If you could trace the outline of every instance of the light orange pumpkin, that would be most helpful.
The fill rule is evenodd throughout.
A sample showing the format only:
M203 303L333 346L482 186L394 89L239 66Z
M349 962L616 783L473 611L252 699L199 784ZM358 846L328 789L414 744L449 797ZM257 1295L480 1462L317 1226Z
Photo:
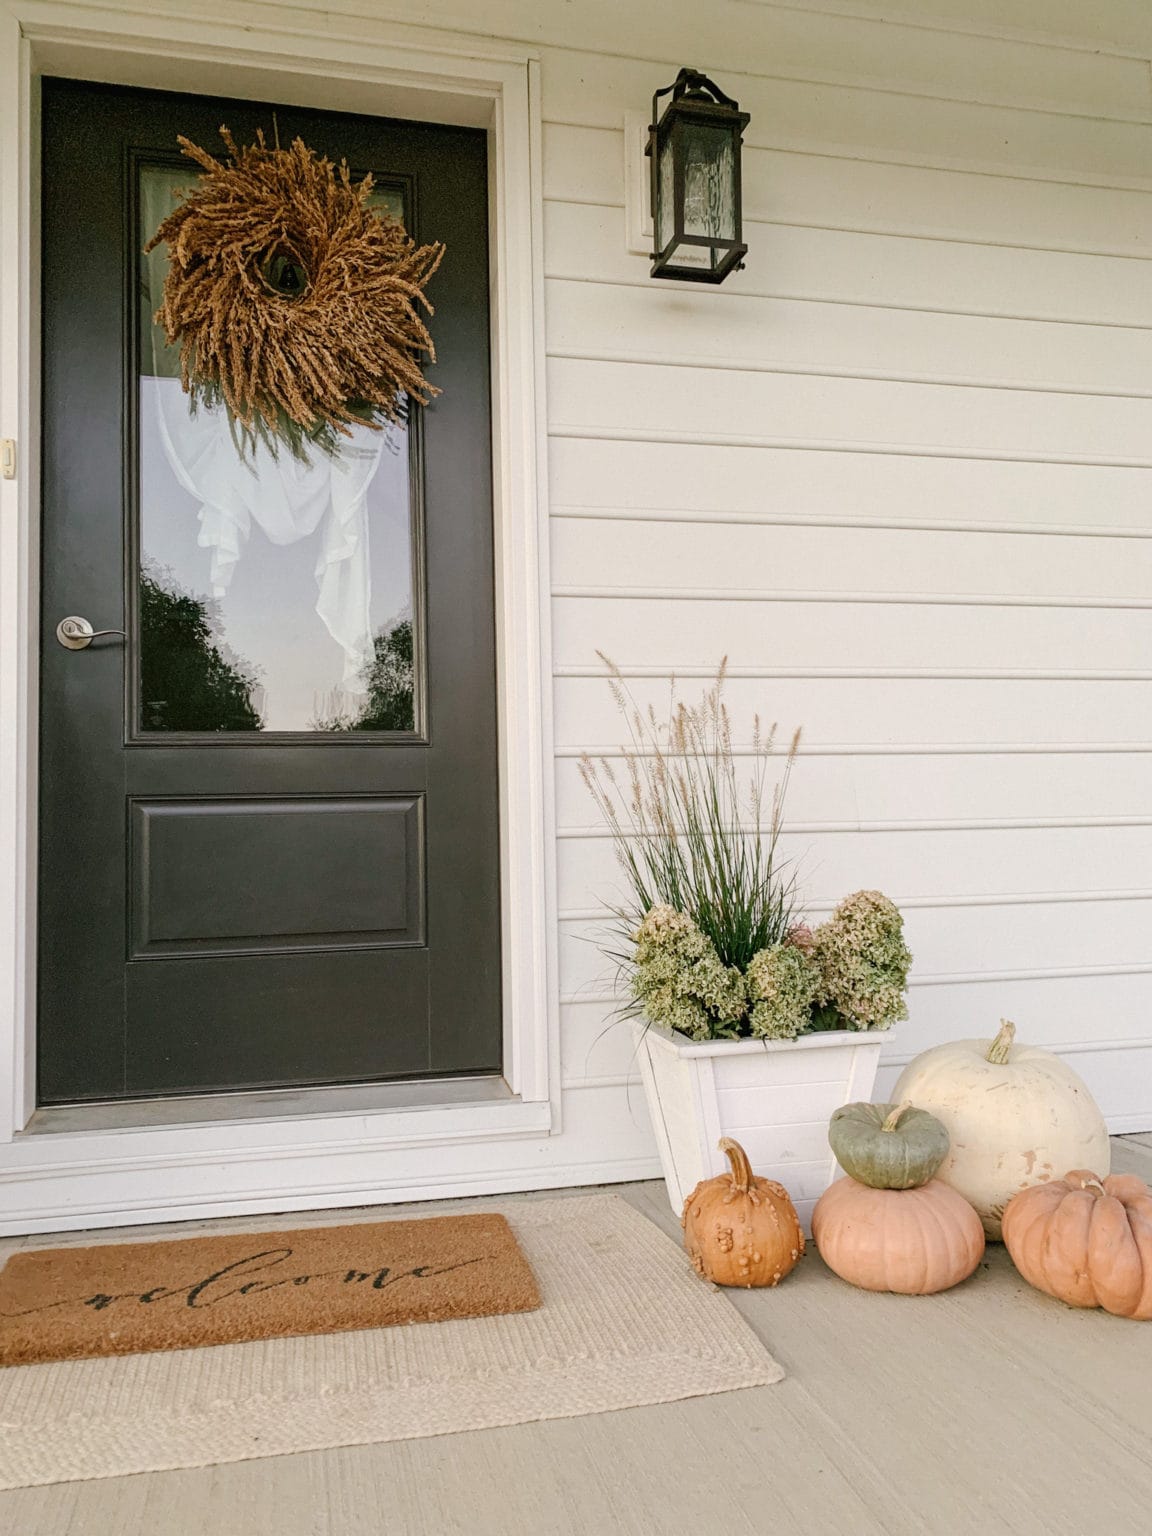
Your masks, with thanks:
M868 1290L920 1295L943 1291L967 1278L976 1268L985 1250L985 1236L979 1216L963 1197L936 1178L911 1190L871 1188L847 1176L834 1182L819 1199L812 1217L812 1233L822 1258L837 1275L855 1285Z
M682 1218L685 1247L697 1272L717 1285L747 1287L774 1286L792 1270L805 1251L805 1242L796 1211L782 1184L753 1175L745 1150L732 1139L723 1137L718 1146L729 1157L730 1173L699 1182L685 1203Z
M1003 1240L1019 1272L1032 1286L1075 1307L1101 1308L1113 1314L1139 1320L1152 1319L1152 1190L1134 1175L1117 1175L1101 1178L1088 1170L1073 1170L1060 1179L1029 1188L1013 1197L1003 1216Z

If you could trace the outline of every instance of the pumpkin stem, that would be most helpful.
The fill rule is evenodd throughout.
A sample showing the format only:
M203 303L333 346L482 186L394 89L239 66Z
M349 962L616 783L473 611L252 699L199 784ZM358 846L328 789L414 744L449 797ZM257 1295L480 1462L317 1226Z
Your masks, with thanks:
M1080 1188L1084 1190L1092 1189L1097 1190L1100 1196L1105 1196L1107 1192L1103 1183L1099 1178L1093 1176L1085 1177L1080 1180Z
M730 1165L734 1193L745 1194L749 1192L753 1174L747 1154L739 1143L725 1136L718 1142L718 1148L726 1154Z
M995 1064L1007 1064L1010 1059L1010 1054L1016 1031L1016 1026L1008 1020L1002 1019L999 1032L990 1047L986 1055L986 1061Z
M912 1101L904 1101L892 1109L882 1123L880 1129L885 1132L894 1132L899 1121L905 1112L912 1107Z

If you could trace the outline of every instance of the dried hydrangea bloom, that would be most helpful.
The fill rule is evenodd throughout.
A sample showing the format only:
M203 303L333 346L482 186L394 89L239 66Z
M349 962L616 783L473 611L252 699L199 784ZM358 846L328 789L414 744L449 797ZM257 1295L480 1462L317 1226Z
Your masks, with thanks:
M815 937L813 930L807 923L800 922L792 925L784 935L783 943L797 948L806 953L810 953L814 947Z
M905 993L912 956L904 942L902 917L895 905L879 891L859 891L842 901L827 922L816 928L813 954L821 973L816 1003L837 1008L849 1029L883 1029L908 1016Z
M811 1009L820 981L819 967L804 948L788 935L781 944L759 951L750 962L745 975L752 1007L750 1013L751 1032L756 1038L793 1039L811 1026Z
M635 1000L648 1020L698 1040L737 1034L748 1009L745 982L737 968L724 966L711 942L691 919L665 904L652 907L632 937L636 945L632 987Z

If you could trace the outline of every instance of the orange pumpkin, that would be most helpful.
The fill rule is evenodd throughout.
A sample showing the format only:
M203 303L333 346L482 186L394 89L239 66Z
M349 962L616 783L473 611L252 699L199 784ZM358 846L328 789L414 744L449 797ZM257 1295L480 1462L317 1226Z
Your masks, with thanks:
M1003 1216L1003 1239L1019 1272L1032 1286L1075 1307L1101 1308L1113 1314L1139 1320L1152 1319L1152 1190L1134 1175L1115 1175L1102 1178L1087 1170L1073 1170L1060 1179L1037 1185L1014 1196Z
M753 1175L745 1150L732 1139L723 1138L718 1146L728 1157L731 1172L699 1183L685 1203L682 1218L685 1246L697 1272L717 1285L747 1287L774 1286L792 1270L804 1252L805 1244L797 1213L787 1192L780 1183Z
M932 1294L952 1287L972 1274L984 1253L985 1237L980 1218L965 1199L936 1178L912 1189L874 1189L846 1176L833 1183L819 1199L812 1217L812 1234L823 1260L837 1275L862 1289L910 1294Z

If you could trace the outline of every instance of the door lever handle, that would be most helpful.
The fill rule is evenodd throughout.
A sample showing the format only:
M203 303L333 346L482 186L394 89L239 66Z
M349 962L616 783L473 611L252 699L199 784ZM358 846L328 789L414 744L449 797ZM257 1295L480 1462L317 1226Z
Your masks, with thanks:
M88 647L95 638L114 635L124 637L126 632L122 629L108 629L94 630L90 622L85 617L73 615L63 618L56 627L56 638L61 645L70 650L80 650Z

